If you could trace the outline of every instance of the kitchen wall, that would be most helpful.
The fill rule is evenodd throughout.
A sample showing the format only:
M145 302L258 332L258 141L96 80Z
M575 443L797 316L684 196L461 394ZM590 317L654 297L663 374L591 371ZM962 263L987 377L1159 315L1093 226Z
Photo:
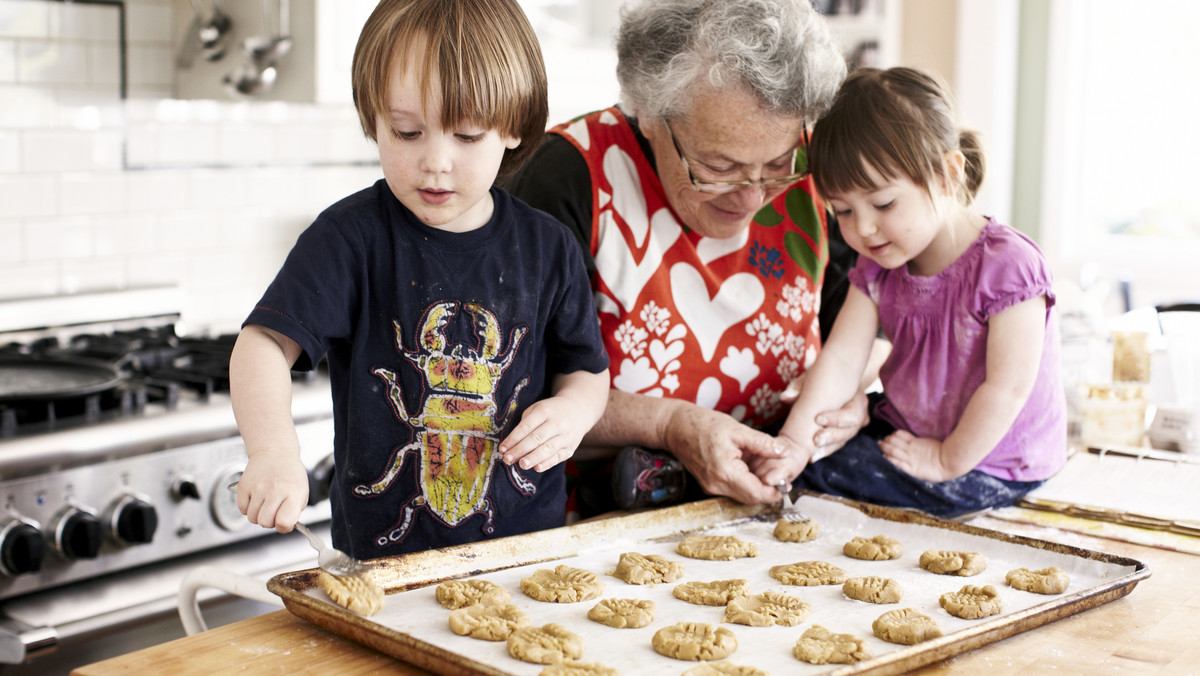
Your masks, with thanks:
M0 0L0 300L153 285L177 285L184 291L182 332L234 331L279 266L295 238L323 207L380 177L373 146L363 139L352 106L171 100L177 18L173 0L126 0L128 100L122 102L118 5L106 3Z
M298 234L325 206L381 177L374 146L364 139L346 90L343 103L318 105L222 100L177 100L175 96L176 57L194 5L207 13L211 0L0 0L0 300L154 285L177 285L183 291L181 332L234 332L272 277ZM617 101L610 33L616 22L618 0L521 0L542 41L551 86L551 121L560 121ZM374 0L293 0L293 28L305 9L332 10L338 20L361 22ZM121 99L120 6L125 11L127 98ZM245 36L263 32L242 25L230 54L221 60L232 70L242 59L236 47ZM227 8L257 18L260 0L224 0ZM357 30L328 57L348 64ZM290 77L284 58L279 78Z

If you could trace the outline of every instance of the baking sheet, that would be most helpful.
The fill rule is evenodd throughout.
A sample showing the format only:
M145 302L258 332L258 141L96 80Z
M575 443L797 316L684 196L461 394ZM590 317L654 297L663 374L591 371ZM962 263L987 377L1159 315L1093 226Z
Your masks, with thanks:
M823 496L802 496L797 506L821 525L820 537L808 543L781 543L771 535L778 514L717 500L539 533L386 560L372 574L390 591L382 613L365 619L334 605L317 585L312 571L278 575L269 585L294 614L372 647L440 673L538 674L545 666L525 663L508 656L506 645L457 636L448 629L448 612L433 598L436 582L457 577L485 578L505 587L536 626L555 621L585 638L583 661L598 661L625 674L677 674L696 664L657 655L650 646L655 631L678 621L700 621L729 628L737 635L738 649L727 659L776 674L897 673L927 664L1126 595L1150 570L1135 560L1005 534L907 512L874 507ZM806 600L814 609L806 621L796 627L753 627L722 623L724 608L693 605L674 598L670 591L681 581L747 578L752 593L777 590ZM895 578L906 592L899 604L873 604L846 599L839 585L804 587L782 585L767 574L770 566L809 560L824 560L844 568L852 577L872 575ZM599 574L606 588L600 598L573 604L541 603L520 592L520 580L540 568L551 568L561 563ZM796 640L812 624L865 638L875 657L855 665L811 665L795 660L790 651ZM876 639L870 629L875 618L888 610L912 607L936 619L945 636L913 646L899 646ZM693 560L676 554L673 547L683 536L701 529L707 534L732 535L759 544L759 556L730 562ZM676 582L653 586L630 585L610 575L622 552L662 555L684 563L685 575ZM968 585L994 584L1004 600L1003 614L971 622L948 615L938 604L939 595ZM586 620L586 612L602 598L652 599L658 607L654 623L642 629L614 629ZM966 578L927 573L916 562L926 549L968 550L984 553L989 565L982 574ZM1038 569L1054 564L1071 574L1071 587L1062 595L1046 596L1017 591L1005 585L1004 574L1017 566ZM905 555L893 561L861 561L844 556L841 546L855 536L871 537L883 533L904 543Z

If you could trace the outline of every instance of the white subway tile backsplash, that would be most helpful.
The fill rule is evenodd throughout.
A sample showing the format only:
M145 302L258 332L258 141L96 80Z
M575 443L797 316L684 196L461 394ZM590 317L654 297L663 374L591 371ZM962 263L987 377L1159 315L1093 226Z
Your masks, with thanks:
M23 135L22 166L24 171L32 173L103 170L120 170L122 161L122 137L119 131L109 130L86 131L72 130L29 130Z
M34 219L25 220L25 258L30 262L53 261L87 258L93 255L93 239L90 218L81 217Z
M8 0L0 3L0 37L9 38L44 38L49 37L49 15L53 8L50 3L39 0Z
M175 17L175 0L126 0L128 98L121 101L117 14L111 6L39 0L0 0L0 297L9 298L150 285L179 285L185 297L181 330L235 331L275 274L300 232L328 205L375 182L381 175L374 145L364 139L352 106L170 99L174 75L174 33L189 17Z
M90 215L120 213L128 210L128 199L125 179L120 172L98 173L79 173L61 174L60 195L61 213L68 215Z
M61 288L60 293L76 293L124 288L128 287L126 268L123 259L115 256L82 260L73 260L63 261L60 267Z
M9 264L24 261L24 242L23 235L24 229L18 222L0 222L0 263Z
M16 53L17 47L15 42L10 40L0 38L0 83L12 83L16 81L17 75L17 58Z
M124 173L127 184L129 211L134 215L175 210L182 208L189 192L188 172L183 170L158 170L156 171L133 171Z
M124 257L131 255L152 253L161 249L157 217L147 214L126 213L96 217L93 222L93 231L95 254L101 257Z
M214 165L217 161L217 130L215 124L190 124L164 125L157 130L158 159L161 164L169 166L206 165Z
M58 182L56 176L48 175L0 175L0 216L7 218L19 218L35 216L48 216L57 214Z
M36 85L83 84L87 82L87 63L88 49L84 44L61 41L39 40L29 40L18 43L17 82Z
M171 87L174 75L175 52L169 43L162 45L129 45L127 71L130 87Z
M59 265L55 262L38 262L25 264L11 264L0 266L0 299L14 299L56 295L60 293L58 273Z
M11 132L0 130L0 173L13 173L19 171L21 166L20 157L21 135Z

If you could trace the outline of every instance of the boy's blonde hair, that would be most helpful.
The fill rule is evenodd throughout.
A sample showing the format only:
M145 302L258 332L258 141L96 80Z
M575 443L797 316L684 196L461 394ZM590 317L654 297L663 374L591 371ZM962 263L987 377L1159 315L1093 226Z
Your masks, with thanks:
M545 129L548 113L547 82L540 48L534 31L516 0L382 0L364 24L354 53L352 69L353 97L365 135L376 142L376 118L388 115L388 85L391 66L412 67L416 73L424 107L430 96L440 96L442 128L452 129L465 122L478 125L522 141L517 148L506 151L499 170L498 181L514 172L536 148ZM406 64L402 61L410 47L425 45L418 63ZM433 78L440 79L440 92L430 91Z
M946 162L947 153L957 150L964 154L964 171L957 181L959 200L966 205L972 201L983 180L985 169L984 154L977 133L960 129L954 117L952 103L942 83L930 75L911 68L898 67L885 70L865 68L854 71L844 82L828 112L816 123L807 156L818 192L825 195L843 193L855 189L873 189L866 167L887 178L906 177L928 191L938 177L950 180Z

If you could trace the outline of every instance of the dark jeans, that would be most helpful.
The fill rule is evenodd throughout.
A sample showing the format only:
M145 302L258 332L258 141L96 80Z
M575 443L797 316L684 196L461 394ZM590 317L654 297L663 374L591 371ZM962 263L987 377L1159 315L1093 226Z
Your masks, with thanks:
M952 517L980 510L1011 505L1022 496L1041 485L1042 481L1025 482L1004 480L974 470L961 477L943 482L931 482L914 477L899 469L883 456L876 438L883 438L882 430L873 430L869 427L846 443L841 449L815 463L809 464L792 485L796 487L884 506L917 509L939 517Z

